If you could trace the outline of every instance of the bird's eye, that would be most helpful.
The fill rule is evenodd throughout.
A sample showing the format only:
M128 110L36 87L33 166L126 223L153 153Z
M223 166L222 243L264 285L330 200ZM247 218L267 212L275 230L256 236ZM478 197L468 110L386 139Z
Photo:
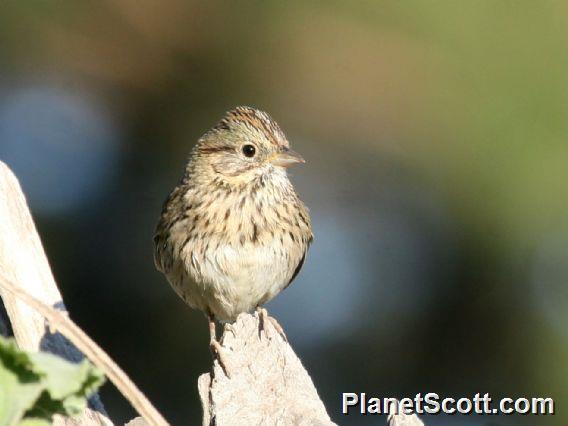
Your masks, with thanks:
M256 152L256 147L250 144L247 144L242 147L242 151L245 156L250 158L254 156Z

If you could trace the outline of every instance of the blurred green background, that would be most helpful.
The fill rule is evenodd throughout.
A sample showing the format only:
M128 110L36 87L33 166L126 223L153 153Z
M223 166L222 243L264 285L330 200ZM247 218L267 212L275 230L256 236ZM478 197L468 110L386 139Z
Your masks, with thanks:
M195 381L209 367L208 332L203 314L187 309L152 265L152 233L163 200L180 176L185 159L199 136L234 105L252 105L270 112L308 163L292 171L292 180L311 211L316 236L305 266L296 282L267 307L283 326L311 375L333 419L340 424L380 424L383 419L340 415L340 392L366 392L379 396L413 396L417 391L459 397L488 392L494 397L555 397L558 415L546 417L425 417L427 425L568 425L568 232L568 3L557 1L485 1L237 2L172 0L166 1L4 1L0 7L0 158L11 166L21 180L72 317L119 362L173 424L199 424L201 416ZM109 384L101 394L112 417L121 422L134 416L132 409Z

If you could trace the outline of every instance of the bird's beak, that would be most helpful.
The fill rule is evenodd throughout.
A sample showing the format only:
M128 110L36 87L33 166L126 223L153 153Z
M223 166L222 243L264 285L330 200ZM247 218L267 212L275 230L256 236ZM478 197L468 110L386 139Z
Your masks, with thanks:
M299 163L305 163L305 161L299 154L292 150L286 148L281 152L277 154L271 159L271 163L276 166L284 167L286 168Z

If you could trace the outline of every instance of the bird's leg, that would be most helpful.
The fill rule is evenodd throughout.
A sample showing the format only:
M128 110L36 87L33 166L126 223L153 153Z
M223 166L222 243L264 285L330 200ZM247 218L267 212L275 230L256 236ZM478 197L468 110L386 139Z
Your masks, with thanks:
M270 316L265 308L258 306L256 309L259 315L260 329L259 331L264 331L266 335L266 324L268 320L283 339L283 340L287 342L287 337L283 329L276 319Z
M223 354L224 350L219 342L216 337L216 328L214 316L209 312L207 315L209 327L210 337L210 349L213 355L218 361L220 365L225 373L229 378L231 377L229 371L227 367L227 363L225 362Z
M217 341L216 336L216 328L214 316L210 313L208 313L207 318L208 318L208 322L210 335L210 341L212 345L212 342Z

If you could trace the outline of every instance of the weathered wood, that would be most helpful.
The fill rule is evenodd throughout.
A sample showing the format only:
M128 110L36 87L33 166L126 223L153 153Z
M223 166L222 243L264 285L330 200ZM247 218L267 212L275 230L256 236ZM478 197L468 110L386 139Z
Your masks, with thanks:
M16 178L7 166L0 160L0 274L42 302L59 310L65 312L65 307L53 277L49 264L20 186ZM0 289L0 295L4 303L18 346L24 350L35 351L41 350L48 351L75 362L81 360L84 356L64 337L58 333L51 333L43 317L31 307L8 292ZM112 425L100 400L96 394L90 401L90 406L81 418L73 419L58 417L54 424L64 425Z
M198 381L198 388L203 410L203 425L229 426L252 425L334 425L325 408L309 375L290 345L282 336L274 323L257 312L253 315L246 313L240 315L234 324L225 324L221 341L221 357L228 374L218 360L214 361L211 373L202 374ZM402 414L389 415L387 421L389 426L424 426L418 416Z
M212 373L203 374L199 379L198 386L204 412L203 425L240 425L263 424L294 425L302 424L311 425L333 425L311 379L291 347L282 337L270 321L261 321L258 314L241 314L235 323L225 326L221 342L223 350L221 356L231 378L227 376L218 361L214 362Z
M400 413L398 414L392 414L388 416L387 421L388 426L425 426L421 419L414 414L408 414Z

